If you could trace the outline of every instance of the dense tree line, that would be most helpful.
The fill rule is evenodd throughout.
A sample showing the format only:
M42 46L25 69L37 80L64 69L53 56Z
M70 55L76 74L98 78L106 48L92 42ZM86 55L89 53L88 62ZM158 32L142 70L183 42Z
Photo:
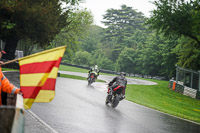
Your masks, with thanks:
M81 56L87 56L91 63L78 62L75 64L91 65L98 64L103 69L122 71L135 74L142 74L156 76L164 76L168 78L175 76L175 64L185 68L196 70L200 70L200 51L199 42L200 36L199 32L200 25L199 21L200 7L200 2L197 0L184 2L184 0L160 0L154 2L157 8L152 13L150 18L146 18L142 13L123 4L120 9L108 9L105 14L103 23L105 24L106 28L102 28L97 26L91 26L89 36L81 41L81 47L79 52L83 52ZM88 52L84 54L85 50Z
M67 26L72 22L67 20L70 16L71 9L67 9L63 10L62 5L64 3L70 6L75 5L79 0L37 0L1 0L0 3L0 40L3 40L6 44L4 50L8 53L2 57L6 59L11 59L15 58L14 54L18 43L20 41L25 43L30 42L28 45L32 47L36 45L42 48L46 47L53 41L55 37L63 28Z
M62 61L68 63L90 66L97 64L100 68L117 71L124 71L128 73L158 76L164 76L168 78L175 76L175 65L194 70L200 70L200 4L200 0L183 1L185 0L158 0L154 2L157 9L153 10L150 18L145 17L143 13L139 12L131 7L122 4L120 9L108 9L104 15L102 23L107 27L105 28L93 25L93 18L90 12L85 9L79 9L78 6L72 6L79 2L79 0L54 0L50 1L44 0L37 1L25 0L15 1L1 0L0 5L0 39L6 42L5 50L8 54L8 59L13 57L14 51L18 43L18 49L24 51L26 55L42 50L63 45L67 45L67 50ZM68 5L67 9L61 7L62 1Z

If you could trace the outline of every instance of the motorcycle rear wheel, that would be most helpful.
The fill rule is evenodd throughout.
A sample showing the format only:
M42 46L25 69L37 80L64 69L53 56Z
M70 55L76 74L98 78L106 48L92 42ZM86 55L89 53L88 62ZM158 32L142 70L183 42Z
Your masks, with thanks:
M88 81L88 86L92 84L92 80L91 77Z

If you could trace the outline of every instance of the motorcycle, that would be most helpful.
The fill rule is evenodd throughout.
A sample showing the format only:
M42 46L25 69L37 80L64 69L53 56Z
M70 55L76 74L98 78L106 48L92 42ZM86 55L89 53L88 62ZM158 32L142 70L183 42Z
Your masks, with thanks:
M124 99L124 98L122 93L125 88L122 86L118 86L112 90L109 86L108 89L108 94L106 98L105 104L107 105L109 102L113 108L118 107L116 106L120 103L118 102Z
M88 78L88 85L90 85L94 82L95 82L96 77L95 79L95 73L90 73L89 77Z

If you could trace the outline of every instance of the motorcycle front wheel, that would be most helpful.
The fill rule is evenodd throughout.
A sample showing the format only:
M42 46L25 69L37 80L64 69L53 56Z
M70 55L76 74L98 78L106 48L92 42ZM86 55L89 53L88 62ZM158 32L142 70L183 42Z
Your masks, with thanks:
M113 108L117 107L118 103L119 105L120 98L117 94L112 101L111 105Z
M105 103L107 105L109 103L111 95L107 95Z

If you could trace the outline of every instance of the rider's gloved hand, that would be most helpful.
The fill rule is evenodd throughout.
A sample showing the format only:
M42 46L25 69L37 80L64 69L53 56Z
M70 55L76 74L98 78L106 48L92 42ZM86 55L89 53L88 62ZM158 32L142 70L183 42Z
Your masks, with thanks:
M108 86L110 87L112 84L113 83L109 83Z
M22 96L23 96L23 94L21 90L20 90L18 94Z

